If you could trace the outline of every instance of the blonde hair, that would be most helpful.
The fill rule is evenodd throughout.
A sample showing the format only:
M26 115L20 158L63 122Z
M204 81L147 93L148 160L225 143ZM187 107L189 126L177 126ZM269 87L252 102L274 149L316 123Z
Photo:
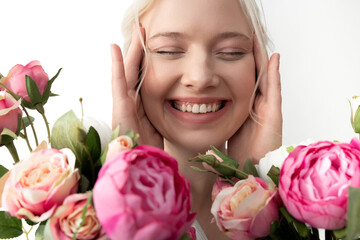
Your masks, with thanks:
M253 111L253 107L259 84L261 77L265 70L268 59L268 51L270 48L270 41L268 36L266 33L266 29L265 20L261 17L264 15L260 14L260 9L262 14L264 9L262 7L261 0L238 0L239 3L244 14L245 15L251 30L257 37L260 49L261 56L261 60L262 64L256 80L255 89L252 95L249 107L249 111L250 115L253 119L257 121L257 117ZM143 15L152 7L156 0L134 0L134 1L125 14L123 19L122 26L122 30L124 38L124 42L123 49L126 56L128 50L131 42L132 32L132 28L133 24L135 24L139 36L141 36L140 25L140 20ZM137 92L138 92L144 79L147 66L147 53L146 49L145 44L142 37L140 37L143 49L144 49L144 55L145 63L141 70L142 73L140 78L140 82L138 86ZM258 4L261 7L259 10Z

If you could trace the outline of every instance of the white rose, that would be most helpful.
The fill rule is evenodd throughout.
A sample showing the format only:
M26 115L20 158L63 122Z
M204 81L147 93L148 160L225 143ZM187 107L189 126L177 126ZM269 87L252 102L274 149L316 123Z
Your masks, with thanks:
M282 146L279 148L273 151L269 152L261 159L260 160L258 165L255 165L260 177L265 181L269 183L273 182L269 176L267 174L273 165L281 169L283 163L289 154L288 149L291 150L299 145L308 145L317 141L312 139L308 139L296 145L295 144L287 146Z

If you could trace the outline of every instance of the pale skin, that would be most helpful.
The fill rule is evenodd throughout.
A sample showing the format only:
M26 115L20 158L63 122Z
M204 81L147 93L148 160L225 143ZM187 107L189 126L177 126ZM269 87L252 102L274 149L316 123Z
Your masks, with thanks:
M212 217L210 213L212 184L215 180L214 174L203 174L191 170L188 159L206 151L210 145L214 145L223 151L225 151L224 141L228 140L227 153L242 163L250 156L255 163L268 152L281 146L282 121L281 108L281 93L279 67L279 54L273 54L265 65L265 72L260 80L259 89L253 107L254 112L258 117L256 122L249 115L248 106L255 82L255 71L260 72L261 60L257 39L249 29L236 1L203 0L194 1L188 0L168 0L157 2L141 20L140 30L149 54L149 68L141 90L141 95L135 103L136 89L140 65L144 57L139 35L134 31L131 44L127 53L126 61L123 60L121 49L115 44L111 44L112 64L113 128L120 122L123 132L131 128L141 136L139 143L160 147L178 160L180 172L190 181L193 200L192 210L198 213L197 218L209 239L227 239L211 221ZM229 100L228 106L223 108L221 118L213 121L206 121L202 124L183 122L172 115L173 110L167 103L171 100L179 101L185 96L188 101L200 102L219 97ZM229 33L240 33L241 37L228 37ZM163 34L169 31L179 33L175 38L172 34ZM166 36L156 39L152 37L160 33ZM195 120L200 114L189 117ZM163 52L177 52L170 55ZM166 16L173 17L163 21ZM243 54L238 56L239 48ZM214 14L218 14L218 18L213 18ZM223 29L229 30L225 35ZM226 38L216 37L226 35Z

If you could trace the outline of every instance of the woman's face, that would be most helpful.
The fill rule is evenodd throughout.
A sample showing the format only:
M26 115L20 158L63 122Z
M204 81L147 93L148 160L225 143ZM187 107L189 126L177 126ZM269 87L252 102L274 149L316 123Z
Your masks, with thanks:
M149 60L149 65L141 90L141 96L146 114L154 126L168 142L197 152L206 150L211 145L220 146L237 131L249 115L249 106L255 83L255 63L253 53L253 36L238 2L234 0L221 1L217 0L156 0L155 5L140 19L146 33L146 44Z

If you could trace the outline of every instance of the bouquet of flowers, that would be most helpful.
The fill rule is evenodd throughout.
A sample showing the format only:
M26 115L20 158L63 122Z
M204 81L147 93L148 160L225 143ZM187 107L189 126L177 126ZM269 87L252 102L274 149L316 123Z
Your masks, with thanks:
M54 124L51 131L45 113L44 105L48 102L49 98L57 95L51 92L51 86L60 73L61 68L51 80L38 61L33 61L25 66L19 64L13 67L5 77L0 74L0 145L8 148L15 162L13 168L9 170L0 165L0 184L1 206L4 211L0 211L0 238L13 238L25 233L27 240L29 232L23 227L24 220L29 225L37 227L34 239L187 239L194 237L191 226L197 214L191 212L191 199L189 182L179 173L176 160L160 149L148 146L137 146L136 140L139 136L131 130L120 136L120 125L113 131L105 124L83 117L77 118L73 111L69 111L60 117ZM48 135L47 140L40 143L33 123L35 119L28 112L36 111L44 120ZM14 141L18 138L24 138L29 149L29 155L20 161ZM32 147L30 135L31 131L36 148Z
M236 161L219 151L214 147L205 154L200 154L189 161L203 162L204 169L194 168L198 171L214 173L218 175L218 179L213 188L212 196L213 202L211 212L219 229L232 239L319 239L319 229L325 229L325 239L360 239L360 141L354 137L349 144L335 141L308 141L295 146L283 146L276 150L267 154L257 165L253 165L249 158L241 170L238 169L239 165ZM351 113L351 123L356 133L360 133L360 104L350 104L355 106ZM355 102L360 100L357 96L353 98Z

